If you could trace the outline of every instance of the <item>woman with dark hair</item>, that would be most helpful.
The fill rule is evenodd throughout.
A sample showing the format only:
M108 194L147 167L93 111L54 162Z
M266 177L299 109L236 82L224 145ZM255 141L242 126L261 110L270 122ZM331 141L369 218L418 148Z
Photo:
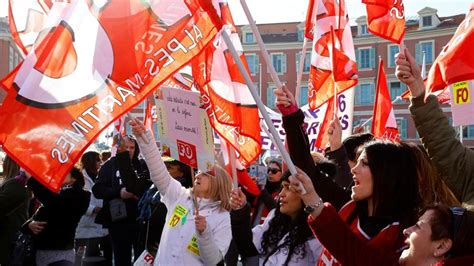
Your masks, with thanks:
M463 208L455 207L450 208L446 205L433 205L426 208L416 224L404 230L404 234L407 239L408 248L403 251L399 259L400 265L408 266L451 265L461 266L462 265L474 265L474 213Z
M296 107L293 95L284 87L277 91L277 104L284 114L283 125L287 134L287 143L293 162L303 170L295 178L293 187L298 188L297 183L302 182L307 192L300 195L308 212L311 216L308 221L316 236L325 248L319 260L318 265L389 265L396 264L404 243L403 230L413 223L416 219L419 205L417 169L412 157L411 149L406 145L378 141L366 143L360 153L356 166L352 168L354 184L351 190L351 200L347 199L347 193L335 190L336 183L325 182L315 174L319 171L312 161L307 136L303 127L304 114ZM333 134L330 129L327 134ZM333 189L334 193L327 193Z
M101 256L100 251L104 251L104 257L108 265L112 265L112 258L111 241L109 235L108 230L103 228L100 224L95 223L96 216L102 208L103 204L103 201L91 195L89 206L86 212L82 217L77 227L76 234L75 248L76 250L85 248L85 257L94 257ZM98 171L101 165L101 161L100 154L95 151L86 151L81 157L81 167L85 182L84 189L90 192L98 173ZM82 252L78 252L80 255Z
M231 206L232 210L231 214L232 234L236 245L241 255L243 255L248 262L254 258L258 258L260 265L315 265L317 259L321 252L321 246L319 242L313 235L310 228L307 223L307 214L303 209L304 205L298 195L289 189L289 175L287 172L280 177L282 186L279 195L277 207L268 214L263 224L255 226L252 230L250 222L250 209L245 196L240 189L236 189L232 192L231 199Z
M3 161L4 181L0 187L0 265L9 265L9 258L11 251L12 243L14 242L16 234L23 224L27 219L28 203L30 198L30 194L25 187L26 181L25 175L20 174L20 167L13 159L8 156L6 156Z
M63 185L59 193L55 193L49 190L33 178L28 179L28 186L42 205L33 216L32 218L23 225L23 229L31 233L37 250L36 255L36 265L48 265L52 263L57 263L63 265L73 265L75 260L74 243L75 231L81 217L86 211L88 207L90 198L90 192L83 190L84 184L84 176L78 168L73 167L68 175L65 177Z

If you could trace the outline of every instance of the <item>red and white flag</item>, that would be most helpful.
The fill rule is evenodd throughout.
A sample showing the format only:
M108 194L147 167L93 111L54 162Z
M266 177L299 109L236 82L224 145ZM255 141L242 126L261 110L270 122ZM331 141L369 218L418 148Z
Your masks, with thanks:
M384 62L380 58L379 63L378 77L377 79L376 96L374 104L373 117L372 126L371 131L375 138L385 139L389 139L393 141L400 141L400 136L398 131L397 124L392 103L387 83L384 67Z
M195 84L200 91L202 96L203 105L207 112L212 126L217 133L231 145L237 151L239 159L244 166L248 166L260 155L261 147L260 126L257 106L244 79L232 57L230 52L223 40L222 36L217 36L212 45L208 46L193 62L193 76L195 79ZM240 54L240 58L248 68L238 34L232 18L227 1L217 0L212 3L214 3L224 25L228 26L230 30L230 37L236 49Z
M12 77L2 81L2 85L7 88L8 94L0 110L0 139L3 149L44 185L54 191L59 191L64 177L90 143L112 122L145 98L156 87L187 63L212 41L221 27L217 15L211 3L195 0L154 1L148 4L138 0L125 1L84 1L46 2L49 8L38 35L21 66L15 70ZM25 17L12 17L17 25Z
M471 4L470 10L466 17L458 27L455 33L447 45L443 47L443 48L431 67L426 81L427 95L434 92L443 90L453 83L470 80L474 80L474 42L472 41L474 38L474 4Z
M405 34L405 25L404 6L402 0L362 0L362 3L366 4L368 28L368 31L376 35L395 43L401 43Z
M310 108L315 109L319 107L334 96L335 92L338 94L356 85L358 81L356 61L349 20L344 0L337 1L333 0L311 0L308 7L308 15L306 23L305 36L313 40L310 71L308 99ZM334 31L334 41L331 41L331 27ZM331 52L329 43L333 43ZM312 26L312 30L307 28Z
M329 138L327 134L329 128L330 122L334 119L335 115L334 109L335 110L333 98L330 98L327 103L327 105L324 118L319 129L318 134L316 141L315 146L322 150L325 150L329 143Z
M223 138L219 137L220 143L226 171L228 172L229 176L233 178L232 167L236 168L236 172L237 176L236 176L238 184L249 193L257 197L259 196L261 192L257 184L250 176L247 172L246 168L240 163L240 160L235 159L235 162L231 162L230 150L227 142Z

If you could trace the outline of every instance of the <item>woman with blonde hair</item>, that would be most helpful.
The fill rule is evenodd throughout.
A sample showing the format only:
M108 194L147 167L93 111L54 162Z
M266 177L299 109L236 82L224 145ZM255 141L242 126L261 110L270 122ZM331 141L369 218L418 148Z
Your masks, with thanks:
M169 175L150 130L146 130L143 124L139 120L135 119L130 122L134 134L138 136L137 141L148 166L150 173L151 179L162 195L162 201L166 206L168 211L157 255L154 265L215 265L223 260L231 241L230 206L229 200L232 187L230 178L224 169L216 165L205 172L198 173L195 178L193 189L183 188L180 183Z

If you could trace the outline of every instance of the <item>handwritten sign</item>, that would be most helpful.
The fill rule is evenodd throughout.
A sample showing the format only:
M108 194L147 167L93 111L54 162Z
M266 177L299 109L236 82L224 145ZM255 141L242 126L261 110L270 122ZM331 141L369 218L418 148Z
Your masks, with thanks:
M210 168L214 162L214 152L212 130L206 114L204 110L200 108L200 97L199 93L166 87L162 87L161 92L161 96L157 103L158 130L159 132L161 145L163 153L181 161L186 164L206 172Z
M451 103L453 122L453 126L470 125L474 125L474 116L472 116L474 109L474 104L471 100L472 89L474 85L474 80L468 80L454 83L449 86L451 93Z

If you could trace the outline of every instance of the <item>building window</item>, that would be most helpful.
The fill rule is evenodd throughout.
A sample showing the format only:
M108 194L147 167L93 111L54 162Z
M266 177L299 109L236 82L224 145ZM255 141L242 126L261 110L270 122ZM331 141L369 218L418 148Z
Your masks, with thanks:
M375 91L374 84L360 84L356 86L355 104L358 105L369 105L374 103L374 99Z
M422 19L422 27L431 27L432 25L432 16L423 16Z
M388 67L395 67L395 53L396 55L399 51L399 46L397 45L389 45L388 48Z
M273 91L277 88L276 87L272 87L270 86L268 87L267 88L267 106L270 108L274 109L275 107L275 96Z
M11 71L14 67L14 50L12 46L9 46L9 71Z
M302 86L301 85L300 90L299 105L302 106L307 104L308 102L308 86Z
M247 62L251 75L255 75L259 70L259 57L255 54L245 54Z
M271 54L272 64L278 74L282 74L286 72L286 54L280 53L273 53L275 54Z
M255 41L254 36L252 32L246 32L244 36L245 36L245 41L243 42L248 43L254 43Z
M309 73L311 64L311 52L306 52L304 60L303 73ZM301 56L301 52L300 52L296 54L296 71L298 75L299 68L299 64Z
M426 64L431 64L433 63L434 55L434 41L428 41L426 42L421 42L417 44L416 45L416 60L418 64L422 64L423 52L425 53L425 60Z
M373 48L359 48L356 50L357 56L356 54L359 69L371 69L375 67L375 49Z
M400 135L400 139L405 140L403 139L407 139L407 126L408 124L406 119L404 118L396 118L398 130Z
M158 127L158 123L154 122L152 123L154 136L155 138L155 142L159 141L159 134Z
M463 126L463 139L473 139L474 137L474 125L471 125L467 126Z
M394 82L389 82L390 95L392 102L406 90L406 86L400 82L398 81L392 81ZM395 104L399 103L403 103L403 101L398 100Z
M369 34L367 24L364 24L360 25L360 35L367 35Z
M303 29L299 29L297 33L297 41L302 42L304 39L304 31Z

